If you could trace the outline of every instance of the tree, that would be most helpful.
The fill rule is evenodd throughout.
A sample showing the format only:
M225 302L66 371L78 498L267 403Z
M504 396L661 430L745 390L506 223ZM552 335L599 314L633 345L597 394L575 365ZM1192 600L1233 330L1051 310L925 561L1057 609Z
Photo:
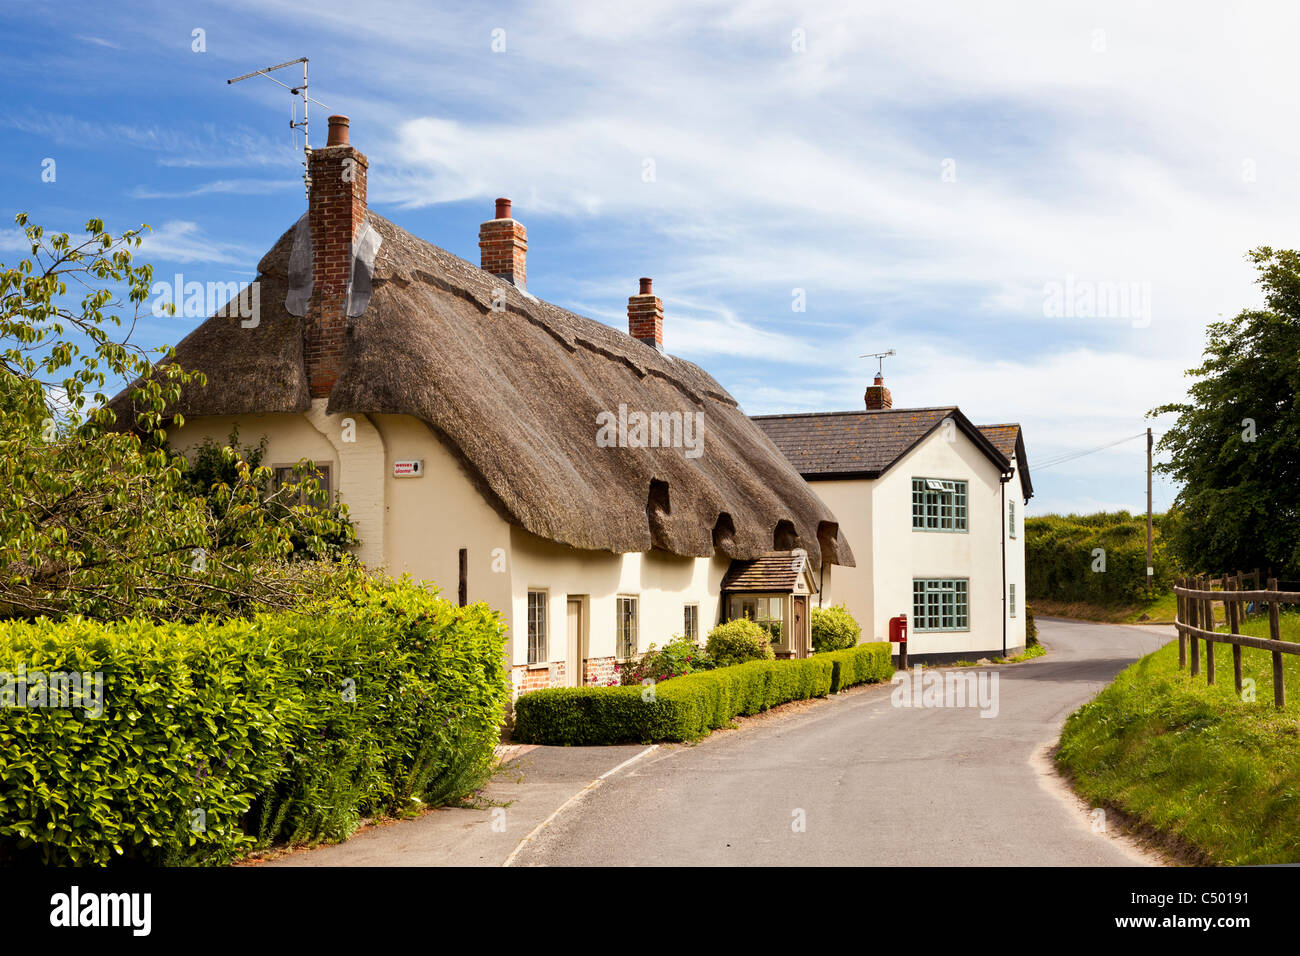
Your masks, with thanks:
M177 368L170 347L147 351L129 341L152 281L152 267L132 262L142 234L135 229L113 238L98 219L89 221L79 242L64 233L49 237L19 214L32 253L13 268L0 264L0 617L70 614L104 618L141 614L160 619L190 619L206 613L237 613L290 605L319 579L318 570L288 563L295 537L323 551L322 537L343 533L329 513L296 503L299 487L284 491L295 504L269 509L263 491L270 469L252 467L230 450L231 476L199 494L186 484L184 459L166 449L165 410L188 381L205 384L202 374ZM128 381L137 411L125 429L106 405L105 383ZM70 285L83 291L78 304L69 297Z
M1199 379L1189 387L1189 401L1160 406L1148 414L1177 413L1177 420L1157 446L1171 456L1159 469L1183 484L1170 515L1169 536L1184 566L1211 572L1270 566L1287 575L1300 572L1300 264L1300 252L1260 247L1247 254L1260 273L1258 281L1265 295L1265 308L1243 310L1235 318L1209 324L1203 363L1186 373Z

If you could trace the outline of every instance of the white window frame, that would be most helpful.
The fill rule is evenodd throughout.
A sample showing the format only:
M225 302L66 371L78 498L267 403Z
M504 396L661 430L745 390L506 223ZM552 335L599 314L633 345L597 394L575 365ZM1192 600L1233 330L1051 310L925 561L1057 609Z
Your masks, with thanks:
M699 638L699 615L700 607L697 602L693 602L684 604L683 619L683 630L684 636L698 644Z
M541 665L549 662L549 619L549 592L545 589L527 589L527 601L526 626L528 643L527 652L527 664L532 665ZM540 608L535 608L534 597L540 598Z
M639 595L616 595L616 620L615 624L616 656L619 660L629 660L639 652ZM630 618L631 634L626 633L625 624L629 620L624 611L625 602L630 602L632 610Z

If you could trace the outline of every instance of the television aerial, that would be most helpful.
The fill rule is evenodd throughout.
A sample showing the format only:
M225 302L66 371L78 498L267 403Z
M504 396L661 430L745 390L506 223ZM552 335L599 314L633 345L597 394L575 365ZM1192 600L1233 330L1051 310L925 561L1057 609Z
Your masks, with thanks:
M309 163L311 151L309 140L308 121L309 103L314 103L324 109L329 109L326 105L308 95L308 58L302 57L227 80L229 85L257 76L263 76L281 86L295 96L300 96L302 104L302 120L298 121L296 115L296 102L291 99L289 124L296 147L296 134L298 129L302 129L304 156L303 165L304 169L303 180L309 201L311 184ZM301 63L303 79L300 86L289 86L269 74L274 71L292 66Z

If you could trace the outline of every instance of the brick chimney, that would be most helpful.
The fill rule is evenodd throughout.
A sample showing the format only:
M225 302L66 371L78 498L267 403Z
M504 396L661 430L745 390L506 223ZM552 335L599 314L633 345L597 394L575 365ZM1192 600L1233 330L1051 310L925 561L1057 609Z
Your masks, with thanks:
M366 192L368 158L349 144L349 120L345 115L329 116L329 132L326 146L311 151L309 163L310 180L309 221L312 245L313 289L307 318L305 350L310 394L312 398L327 398L339 375L347 326L347 305L354 241L364 225L367 205Z
M628 307L629 335L662 351L663 345L663 303L652 291L652 278L642 277L640 281L640 294L629 297Z
M499 197L496 201L496 213L494 219L483 223L480 228L481 269L507 280L520 289L526 288L526 265L527 235L525 227L511 216L511 199Z
M882 374L877 374L872 385L867 387L865 394L865 404L867 410L883 410L892 408L892 396L890 391L884 384L884 380Z

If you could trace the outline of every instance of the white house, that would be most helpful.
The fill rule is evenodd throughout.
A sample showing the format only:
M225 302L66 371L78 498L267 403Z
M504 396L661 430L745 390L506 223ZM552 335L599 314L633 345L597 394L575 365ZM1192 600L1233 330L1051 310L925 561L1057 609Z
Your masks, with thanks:
M867 392L865 411L759 416L754 419L836 514L855 548L856 567L835 569L822 586L821 601L843 602L863 627L864 639L889 640L889 619L907 614L910 659L931 662L1014 654L1025 648L1023 506L1033 494L1020 425L974 426L957 407L894 409L890 393L879 375Z
M764 619L782 621L780 653L806 655L811 573L854 560L834 515L724 389L699 366L662 350L663 308L647 278L629 300L627 333L539 300L526 290L527 234L504 199L480 231L481 268L419 239L366 208L367 157L350 145L348 119L331 116L329 145L312 151L310 208L258 263L259 314L243 317L234 303L201 324L176 347L178 364L206 373L207 386L189 385L169 413L184 415L184 426L169 428L171 445L186 451L209 439L223 444L235 425L246 442L268 441L264 463L279 469L310 459L330 490L350 508L363 563L436 585L459 602L484 600L506 616L514 691L610 680L614 665L678 634L701 638L726 615L725 576L743 585L754 562L778 560L811 568L806 577L772 584ZM127 391L112 402L124 426L134 421Z

